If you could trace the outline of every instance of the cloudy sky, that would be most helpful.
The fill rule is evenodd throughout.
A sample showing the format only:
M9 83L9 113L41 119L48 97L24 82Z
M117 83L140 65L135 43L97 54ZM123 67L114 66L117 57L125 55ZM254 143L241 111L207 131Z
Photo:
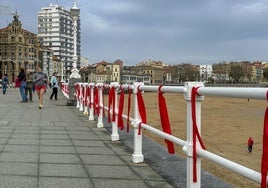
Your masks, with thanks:
M113 62L118 59L122 60L125 65L134 65L142 61L150 59L170 64L192 63L193 64L209 64L218 63L224 61L242 61L246 60L253 61L257 60L268 61L268 0L165 0L77 0L77 4L81 11L81 23L82 55L89 59L90 64L104 60L109 62ZM22 22L24 28L34 33L37 33L37 12L51 3L60 5L68 9L72 6L74 0L0 0L1 9L0 12L0 28L6 27L8 23L12 21L12 16L8 15L8 9L3 7L10 6L11 11L17 11Z

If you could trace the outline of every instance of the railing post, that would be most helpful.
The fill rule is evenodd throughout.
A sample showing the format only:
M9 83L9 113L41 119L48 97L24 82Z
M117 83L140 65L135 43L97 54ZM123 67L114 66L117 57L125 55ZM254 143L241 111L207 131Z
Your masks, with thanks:
M90 83L89 85L90 87L90 91L88 92L92 93L90 95L90 104L89 115L89 119L90 121L94 120L94 109L93 105L94 101L94 83Z
M134 142L132 158L132 162L135 163L140 163L144 161L144 156L142 153L142 129L139 136L139 125L141 121L140 115L138 109L137 94L138 90L138 86L143 85L145 84L141 83L134 83L133 87L134 105L134 121L132 122L134 129Z
M117 141L119 140L118 127L117 123L118 105L117 98L118 100L117 90L118 92L117 86L119 85L118 82L112 82L110 85L110 87L115 87L115 105L114 103L115 107L115 121L112 121L112 129L111 140L113 141Z
M192 118L191 97L191 92L193 87L195 87L204 86L202 82L185 82L184 87L185 85L185 92L184 96L187 103L187 138L186 143L183 149L187 156L187 187L190 188L200 188L201 186L201 158L197 156L196 168L197 174L197 182L193 182L193 125ZM196 99L196 117L197 127L199 131L199 132L201 136L201 103L204 99L204 97L202 96L197 96ZM201 149L199 143L196 144L197 150Z
M100 83L98 84L97 85L98 91L99 105L98 103L99 113L97 127L98 128L104 127L103 126L103 110L104 106L103 101L103 85L104 84Z
M87 86L88 84L87 83L83 83L84 89L84 96L83 101L84 109L84 113L83 113L86 117L88 115L88 111L87 98L88 100Z

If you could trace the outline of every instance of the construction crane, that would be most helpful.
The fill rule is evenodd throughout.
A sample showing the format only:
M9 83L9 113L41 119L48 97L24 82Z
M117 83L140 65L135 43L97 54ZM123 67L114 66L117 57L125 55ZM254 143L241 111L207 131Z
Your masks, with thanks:
M16 11L15 13L12 9L10 5L5 5L7 6L1 5L0 6L0 16L3 15L12 15L13 17L14 18L19 19L19 16Z

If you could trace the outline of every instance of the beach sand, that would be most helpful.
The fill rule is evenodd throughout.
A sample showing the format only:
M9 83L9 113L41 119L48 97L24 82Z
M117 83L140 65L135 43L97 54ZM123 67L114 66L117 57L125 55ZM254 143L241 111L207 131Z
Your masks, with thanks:
M262 100L212 97L208 96L202 101L201 136L207 150L228 159L260 172L262 152L262 137L264 114L266 107L266 101ZM173 135L186 141L186 102L182 94L172 93L165 93L164 95L166 99L171 127ZM218 165L211 162L206 159L202 159L202 168L207 171L238 188L251 187L251 188L260 187L260 185L249 180ZM147 124L161 130L158 105L157 93L153 92L145 92L143 96L145 103L147 115ZM148 131L143 130L143 133L162 145L165 145L163 138L161 138ZM254 140L253 152L248 154L247 145L247 141L250 135ZM185 157L181 147L176 145L175 148L178 155ZM127 114L126 107L128 97L125 94L125 104L124 113ZM105 104L107 106L107 98Z

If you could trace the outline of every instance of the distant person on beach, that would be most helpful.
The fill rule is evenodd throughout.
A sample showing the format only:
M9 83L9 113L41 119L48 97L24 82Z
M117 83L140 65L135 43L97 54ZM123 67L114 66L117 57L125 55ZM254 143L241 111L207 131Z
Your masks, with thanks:
M250 154L252 151L254 142L252 138L250 136L248 139L248 150Z
M48 78L46 73L42 72L42 71L41 67L37 67L37 71L34 75L33 80L34 86L35 84L35 89L37 93L39 99L39 103L38 108L41 109L42 109L44 104L43 100L43 96L46 90L47 86Z
M5 74L2 80L2 86L3 94L6 94L7 86L9 83L8 77L7 74Z

